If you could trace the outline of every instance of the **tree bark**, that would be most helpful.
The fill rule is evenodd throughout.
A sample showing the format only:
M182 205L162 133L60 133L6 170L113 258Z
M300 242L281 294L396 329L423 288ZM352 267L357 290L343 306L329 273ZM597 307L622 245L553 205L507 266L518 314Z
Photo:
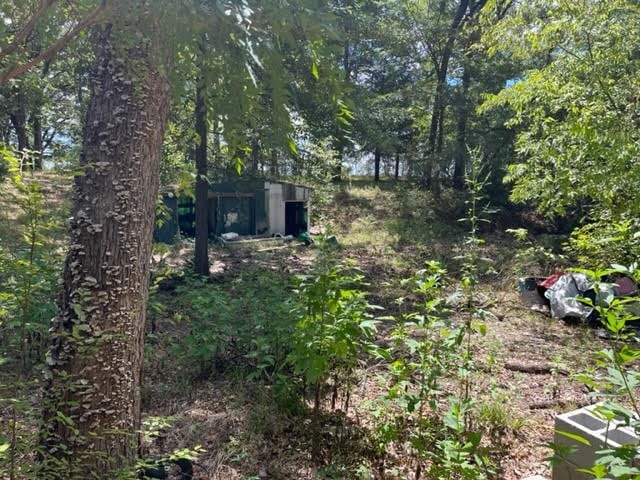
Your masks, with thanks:
M152 236L159 179L159 165L162 142L168 114L170 90L160 65L164 65L151 17L135 11L122 12L122 18L131 23L127 26L106 25L95 31L96 60L91 73L91 98L83 128L83 145L80 160L84 173L76 177L70 231L70 245L58 300L58 313L53 320L50 349L47 355L49 373L43 400L43 422L41 430L41 470L38 477L50 480L95 478L104 479L118 478L136 459L140 428L140 390L145 318ZM136 19L146 21L143 28Z
M17 142L17 147L20 152L30 148L28 140L27 128L26 119L26 113L22 105L19 109L12 113L10 117L14 130L16 134Z
M36 170L42 170L43 164L43 137L42 122L39 109L39 106L38 109L33 111L31 121L32 126L34 158L33 159L33 168Z
M381 152L379 147L376 147L374 153L374 181L377 182L380 180L380 168Z
M278 159L277 150L274 148L271 149L270 162L270 170L269 172L273 179L278 178L279 174L279 170Z
M196 274L209 276L208 241L209 237L208 220L208 197L209 183L207 179L208 170L207 166L207 150L208 136L206 119L207 115L206 108L204 78L201 78L196 89L195 128L198 139L198 144L195 152L196 174L195 225L195 253L194 268Z
M467 103L470 78L470 67L464 64L463 70L461 90L459 98L458 117L456 124L456 145L454 162L453 183L454 188L459 189L463 189L465 185L465 174L467 161L468 157L467 152L467 128L469 109Z
M26 102L25 96L21 88L17 89L16 97L17 105L13 112L10 115L10 120L16 135L17 143L17 149L20 153L21 157L21 168L23 169L32 167L32 163L30 155L27 151L30 147L27 126L27 115L25 106Z

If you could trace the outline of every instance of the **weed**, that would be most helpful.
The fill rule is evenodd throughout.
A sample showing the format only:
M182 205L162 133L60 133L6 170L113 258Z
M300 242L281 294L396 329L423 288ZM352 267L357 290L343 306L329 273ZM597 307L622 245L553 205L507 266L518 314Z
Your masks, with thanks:
M566 262L566 257L558 253L555 253L554 250L533 240L526 228L519 228L515 229L507 229L506 232L511 234L522 247L517 249L514 257L512 269L517 276L546 275L553 271Z
M503 440L505 434L511 432L516 434L521 430L525 423L524 418L516 413L510 406L512 402L512 393L499 388L495 388L490 391L489 397L481 400L474 405L474 410L473 415L479 426L487 432L494 445L500 444Z
M348 396L353 372L358 362L358 356L365 351L376 328L376 323L369 311L374 307L366 301L363 285L363 276L356 271L352 262L335 263L330 254L321 256L308 275L298 276L292 312L297 321L294 333L292 350L288 357L288 361L293 367L295 372L304 378L305 383L313 387L314 395L314 411L319 412L322 387L331 376L334 380L333 387L334 391L332 403L334 407L338 386L343 385L345 389L345 412L348 408Z
M263 378L273 381L285 362L290 346L289 334L294 326L284 299L288 294L288 284L278 272L262 269L256 266L245 270L229 284L218 284L199 277L186 276L176 288L178 305L173 306L177 312L176 321L186 323L190 330L182 340L173 344L173 351L196 376L206 377L244 362L249 379Z
M388 443L409 443L415 461L414 479L424 475L428 478L484 478L490 474L491 466L485 451L481 446L482 433L472 428L474 401L472 378L476 368L473 356L472 336L486 333L484 319L488 312L476 306L475 300L480 274L489 271L491 262L480 256L480 246L483 242L478 235L480 225L489 211L481 205L485 180L480 177L480 155L472 152L472 168L467 178L469 190L468 215L463 221L468 223L469 233L465 238L462 258L462 277L455 297L462 300L462 318L455 320L446 300L446 272L438 262L427 262L426 267L400 283L409 290L406 295L397 301L402 313L392 334L393 346L388 349L378 348L374 353L388 361L387 393L375 402L368 403L371 413L379 420L375 437L379 454L383 454ZM411 302L407 311L404 303ZM456 393L446 393L453 388Z

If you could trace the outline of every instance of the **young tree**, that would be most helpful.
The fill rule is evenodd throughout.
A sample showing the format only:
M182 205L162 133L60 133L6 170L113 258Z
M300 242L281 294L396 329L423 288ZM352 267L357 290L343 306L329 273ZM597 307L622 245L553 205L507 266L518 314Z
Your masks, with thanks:
M197 144L195 150L196 179L195 184L195 255L194 268L196 273L200 275L209 275L208 243L209 239L208 216L208 195L209 189L207 156L208 142L207 110L207 88L206 84L207 78L205 67L205 37L199 45L199 57L200 71L197 80L195 106L195 131Z

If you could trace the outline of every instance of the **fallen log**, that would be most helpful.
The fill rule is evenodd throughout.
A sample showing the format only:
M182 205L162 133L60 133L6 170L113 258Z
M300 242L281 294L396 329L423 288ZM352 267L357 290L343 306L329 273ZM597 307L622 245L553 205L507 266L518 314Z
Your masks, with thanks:
M557 367L556 365L551 364L531 363L507 362L503 365L507 370L516 371L525 373L540 374L551 374L558 373L566 376L570 374L566 369Z

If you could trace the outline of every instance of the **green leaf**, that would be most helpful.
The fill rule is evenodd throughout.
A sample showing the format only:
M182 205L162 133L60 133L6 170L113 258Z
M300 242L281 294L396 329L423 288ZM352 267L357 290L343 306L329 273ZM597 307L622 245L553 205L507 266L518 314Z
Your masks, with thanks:
M319 73L317 65L314 61L311 66L311 72L313 77L317 80L319 80Z
M484 323L476 323L475 326L478 332L483 336L485 336L487 332L487 325Z
M605 465L595 465L590 469L583 469L581 468L576 470L576 471L589 474L594 476L597 479L606 478L607 476L607 470Z
M590 446L591 446L590 442L585 438L580 435L565 431L561 430L556 430L556 434L557 433L568 438L585 445Z
M288 141L288 147L291 152L295 155L298 155L298 148L294 140L290 138Z
M624 344L620 350L619 349L618 355L622 363L628 363L640 358L640 349L632 349L628 344Z
M622 265L613 263L615 264L611 264L612 269L613 269L618 272L628 272L628 268Z
M244 164L241 158L239 157L235 157L234 159L235 165L235 169L238 175L241 175L244 167Z

